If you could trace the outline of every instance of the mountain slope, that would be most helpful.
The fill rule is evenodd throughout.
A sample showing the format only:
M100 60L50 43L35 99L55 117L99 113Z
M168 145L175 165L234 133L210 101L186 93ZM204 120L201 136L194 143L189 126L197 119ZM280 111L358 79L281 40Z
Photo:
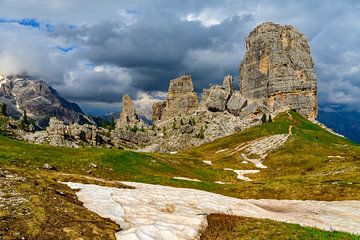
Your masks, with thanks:
M103 237L105 233L100 229L116 232L116 229L100 228L107 225L96 215L82 210L80 217L88 220L91 215L95 220L93 225L88 222L78 220L70 213L65 220L62 214L55 214L55 208L63 212L73 212L74 208L78 209L82 204L74 199L74 192L65 187L57 181L67 181L99 184L113 186L110 180L124 180L200 189L239 198L267 199L332 200L360 200L360 146L333 134L305 119L297 113L291 112L279 115L274 122L255 127L178 154L148 154L112 149L85 148L73 149L30 144L13 140L0 135L0 165L2 170L21 179L15 184L6 185L8 189L18 193L12 199L19 196L27 200L15 208L27 210L29 214L25 217L18 212L10 218L7 214L11 213L14 207L8 206L0 210L0 218L6 219L6 227L10 228L12 233L17 231L26 234L30 240L39 238L41 232L53 233L63 228L67 232L63 239L72 239L69 234L77 234L83 225L83 236L95 238L92 229L96 229ZM261 163L268 168L258 168L251 162L243 163L242 153L252 160L260 157L255 154L247 152L247 146L254 146L260 142L268 144L274 140L273 136L288 136L285 142L273 148ZM237 178L237 173L223 168L260 171L257 173L244 175L254 181L245 181ZM301 227L281 229L283 234L292 234L291 231L304 232ZM53 211L48 211L46 201L56 197L52 207ZM58 171L42 169L45 163L52 164ZM250 221L253 231L257 229L255 222ZM316 230L310 230L320 236L326 236ZM339 236L338 233L330 233L329 238ZM357 239L346 235L341 235L346 239ZM196 179L200 181L189 181L185 179Z
M43 81L33 79L28 76L13 76L1 77L0 75L0 103L4 103L7 105L8 109L7 113L16 119L22 118L23 111L26 111L29 117L35 120L40 127L47 127L50 117L56 117L66 123L78 123L82 124L87 123L94 123L88 116L83 113L81 109L77 104L69 102L60 96L54 89L47 85L47 83Z

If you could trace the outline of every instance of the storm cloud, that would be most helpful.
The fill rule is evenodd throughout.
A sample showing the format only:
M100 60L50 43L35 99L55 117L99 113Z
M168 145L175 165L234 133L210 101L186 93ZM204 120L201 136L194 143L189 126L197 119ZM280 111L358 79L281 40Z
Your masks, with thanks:
M238 78L239 66L245 52L245 38L254 27L264 22L270 21L282 24L291 24L308 36L319 82L319 101L321 105L332 104L344 104L350 109L359 111L360 97L360 26L357 22L360 17L360 3L356 1L227 1L198 1L194 0L176 1L155 0L149 1L69 1L42 1L38 0L20 1L0 0L0 73L6 74L26 72L47 81L67 99L78 103L88 112L92 113L119 110L121 95L127 92L140 103L151 103L167 90L169 80L185 73L192 73L196 91L200 93L203 88L215 83L220 83L224 75L231 74Z

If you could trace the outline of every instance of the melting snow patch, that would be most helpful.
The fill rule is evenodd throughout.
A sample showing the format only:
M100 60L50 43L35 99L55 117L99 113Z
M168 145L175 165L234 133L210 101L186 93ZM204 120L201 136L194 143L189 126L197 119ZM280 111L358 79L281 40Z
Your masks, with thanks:
M220 153L228 150L227 147L226 149L222 149L215 152L216 153Z
M177 154L177 151L173 151L169 153L172 155Z
M203 161L204 163L208 165L212 165L212 161L204 160Z
M200 182L202 181L198 179L194 179L183 177L173 177L173 179L178 180L183 180L196 182Z
M237 175L237 179L238 179L246 181L251 181L253 180L249 178L244 176L246 174L253 174L258 173L261 171L259 170L236 170L229 168L225 168L222 170L231 171L232 171L236 173Z
M226 213L230 212L234 215L257 218L264 218L318 228L326 230L334 230L360 234L360 201L336 201L332 202L320 201L276 200L262 199L264 200L241 199L233 198L198 190L128 182L121 182L136 189L126 189L105 187L89 184L83 184L67 182L66 184L73 189L81 189L76 194L85 207L105 218L110 218L121 226L122 230L115 235L118 240L142 239L155 240L176 239L189 240L195 238L201 228L207 225L206 215L214 213Z
M219 184L223 184L222 185L227 183L220 181L216 181L215 183Z

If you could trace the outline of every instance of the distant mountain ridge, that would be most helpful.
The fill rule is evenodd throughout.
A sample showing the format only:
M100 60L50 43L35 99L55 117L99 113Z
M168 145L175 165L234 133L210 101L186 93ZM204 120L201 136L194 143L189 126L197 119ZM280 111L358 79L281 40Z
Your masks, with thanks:
M342 110L342 109L338 107L333 111L326 109L320 109L318 116L318 121L326 125L326 126L343 135L347 138L355 142L360 143L360 112Z
M8 76L0 76L0 103L5 103L7 106L7 114L16 119L20 119L22 116L24 111L26 111L28 116L35 121L38 126L43 128L48 126L50 117L55 117L67 124L76 123L83 124L87 123L91 124L95 124L91 117L85 114L77 104L70 102L60 96L59 95L56 90L49 86L45 81L33 79L32 77L24 75L12 75Z

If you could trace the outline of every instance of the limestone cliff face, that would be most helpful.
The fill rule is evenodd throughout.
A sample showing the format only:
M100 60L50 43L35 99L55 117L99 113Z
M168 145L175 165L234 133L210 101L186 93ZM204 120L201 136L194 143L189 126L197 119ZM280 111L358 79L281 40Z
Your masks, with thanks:
M167 96L165 103L159 103L154 106L153 119L156 120L166 120L171 119L182 114L187 114L193 112L198 106L198 99L194 89L191 75L184 75L170 81L169 88Z
M317 82L313 67L313 60L310 54L310 49L306 37L291 26L283 26L271 23L264 23L253 30L246 39L246 45L247 51L240 67L240 85L241 93L246 99L263 101L272 113L276 115L279 112L288 109L293 109L310 119L315 119L317 115Z

